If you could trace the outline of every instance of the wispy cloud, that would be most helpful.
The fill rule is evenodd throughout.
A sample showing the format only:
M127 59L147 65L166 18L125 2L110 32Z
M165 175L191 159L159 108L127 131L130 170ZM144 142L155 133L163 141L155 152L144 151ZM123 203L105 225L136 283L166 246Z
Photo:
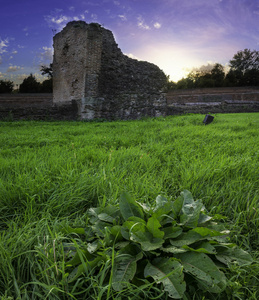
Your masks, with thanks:
M122 21L127 21L127 19L126 15L118 15L118 16L121 20Z
M144 20L142 16L140 16L136 19L138 20L137 24L139 28L145 30L149 30L151 29L150 26L147 25Z
M69 19L70 18L64 15L58 15L60 16L53 17L49 16L49 20L47 20L51 22L49 23L53 23L59 25L63 23L68 21Z
M155 27L153 28L160 29L162 25L160 23L156 22L156 24L155 22L153 26Z
M0 54L6 53L7 52L6 48L9 46L9 42L8 38L7 38L3 40L0 38Z
M68 22L72 21L85 20L86 18L86 14L89 14L89 10L84 10L84 11L77 14L70 15L72 14L70 13L75 13L76 9L75 7L70 7L66 13L61 9L57 9L53 11L48 15L44 16L45 21L48 25L50 28L54 28L55 30L60 31L65 27ZM93 22L97 22L98 16L97 14L92 12L87 18Z
M53 59L53 48L44 46L38 50L40 50L40 51L38 55L39 59L39 65L47 65L51 63Z
M16 72L24 68L22 68L22 67L14 65L10 65L12 66L9 66L6 72L8 73L12 72Z
M52 28L56 26L58 30L64 29L63 28L66 24L68 22L73 20L73 18L68 16L63 13L63 10L59 9L55 9L57 10L52 11L50 15L48 15L44 16L45 21L47 22L48 26Z

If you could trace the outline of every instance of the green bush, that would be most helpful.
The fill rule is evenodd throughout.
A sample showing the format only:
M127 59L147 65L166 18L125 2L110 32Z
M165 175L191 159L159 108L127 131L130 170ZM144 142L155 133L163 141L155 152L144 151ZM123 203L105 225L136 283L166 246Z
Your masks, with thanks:
M194 201L190 192L186 190L174 201L170 201L159 195L153 207L138 203L127 193L122 194L118 205L109 205L105 207L90 208L87 212L87 220L85 228L72 228L66 225L65 233L79 234L80 239L64 243L67 255L72 255L65 265L68 275L66 279L68 284L78 285L79 281L95 274L103 275L103 285L112 287L113 291L123 293L133 285L144 291L149 290L152 285L158 288L162 286L165 294L173 299L191 299L188 292L194 289L201 290L205 293L219 294L226 290L228 283L225 273L232 265L243 266L252 264L252 258L248 253L229 242L228 233L223 223L218 221L224 218L220 215L208 216L201 200Z

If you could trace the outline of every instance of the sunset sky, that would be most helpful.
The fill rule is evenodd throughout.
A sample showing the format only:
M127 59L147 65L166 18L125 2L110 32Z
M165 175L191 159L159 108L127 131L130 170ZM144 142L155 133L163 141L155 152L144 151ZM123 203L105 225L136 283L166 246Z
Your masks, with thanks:
M40 64L48 65L52 60L53 53L52 44L53 35L61 30L71 20L83 20L87 23L96 22L113 32L116 40L123 53L140 60L145 60L157 64L172 80L177 81L186 75L192 68L217 62L226 65L236 52L247 48L253 50L259 50L259 0L72 0L12 0L8 1L1 1L0 20L0 79L9 79L21 84L22 79L32 73L40 80Z

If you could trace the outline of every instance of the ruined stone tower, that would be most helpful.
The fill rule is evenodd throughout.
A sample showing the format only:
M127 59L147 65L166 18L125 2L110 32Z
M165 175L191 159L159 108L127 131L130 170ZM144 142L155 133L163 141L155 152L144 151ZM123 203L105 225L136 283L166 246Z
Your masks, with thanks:
M78 117L82 119L92 119L96 118L115 119L135 119L144 116L157 116L165 114L166 106L166 100L163 91L166 81L166 76L156 65L146 62L138 61L125 56L118 47L114 39L112 32L95 23L87 24L82 21L74 21L69 23L62 31L54 36L53 84L54 85L53 98L54 103L59 106L76 103L78 112Z

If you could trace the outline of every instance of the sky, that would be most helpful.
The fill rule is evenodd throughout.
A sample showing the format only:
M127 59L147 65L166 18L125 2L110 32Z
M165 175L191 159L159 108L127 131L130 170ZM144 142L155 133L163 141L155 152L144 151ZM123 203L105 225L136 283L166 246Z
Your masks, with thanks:
M259 50L259 0L72 0L13 0L5 1L1 0L0 11L0 79L6 79L11 80L18 84L31 73L40 81L44 79L40 71L40 65L48 65L52 62L53 54L53 36L60 31L69 21L82 20L88 23L98 23L113 32L117 43L122 52L132 58L151 62L159 66L172 81L177 81L184 77L194 68L198 68L203 65L218 63L226 66L237 52L244 49Z

